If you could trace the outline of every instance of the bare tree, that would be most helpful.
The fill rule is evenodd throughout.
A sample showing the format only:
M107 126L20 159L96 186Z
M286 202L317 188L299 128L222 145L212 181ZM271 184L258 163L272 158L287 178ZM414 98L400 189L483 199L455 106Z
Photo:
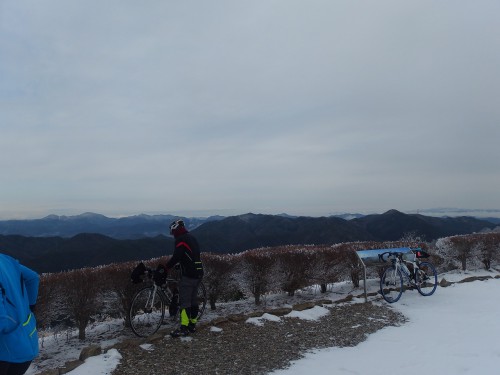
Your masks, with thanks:
M61 292L61 287L64 283L65 273L53 273L51 274L42 274L40 278L40 282L35 314L39 327L49 327L54 322L61 318L61 304L60 300Z
M279 273L279 283L282 290L288 293L289 296L293 296L296 290L306 287L311 284L311 270L314 265L314 260L317 255L313 246L290 246L275 248L274 252L277 257Z
M418 247L418 244L424 242L422 237L417 234L417 231L412 231L408 232L405 232L399 241L403 245L401 246L412 247Z
M320 286L321 293L326 293L328 284L340 280L342 274L345 267L342 263L342 250L338 248L330 246L318 246L314 248L315 255L311 260L311 278L317 282Z
M237 257L227 254L222 254L202 253L202 260L204 268L204 283L207 288L207 296L212 310L216 310L216 301L223 295L229 292L230 289L233 284L233 273L236 266Z
M132 271L137 264L137 262L125 262L127 263L112 264L102 268L102 279L106 290L105 294L114 296L114 304L112 299L110 299L111 306L115 315L123 317L125 320L125 326L130 328L130 323L128 313L133 298L138 289L142 287L142 284L132 284L130 275Z
M84 341L86 328L92 316L102 310L103 306L100 297L104 288L102 275L103 269L86 268L70 271L66 274L65 281L63 285L64 299L69 312L79 331L79 339Z
M240 264L242 275L242 280L244 284L254 297L256 306L261 304L261 296L271 290L273 286L273 272L277 263L276 254L269 248L262 248L258 249L250 250L240 254Z
M473 261L475 259L479 259L480 247L476 246L476 238L472 235L458 235L439 239L436 243L436 250L439 255L449 262L452 261L457 262L463 271L467 270L468 262Z
M493 263L498 256L498 252L500 251L500 233L490 232L489 233L479 234L474 235L471 239L473 246L476 251L473 253L479 255L480 259L486 270L491 269L492 261Z

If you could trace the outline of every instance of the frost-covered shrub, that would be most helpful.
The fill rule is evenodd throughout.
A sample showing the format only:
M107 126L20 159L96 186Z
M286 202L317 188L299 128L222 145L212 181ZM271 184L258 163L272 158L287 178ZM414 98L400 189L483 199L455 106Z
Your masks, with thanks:
M475 235L477 236L476 246L478 246L482 262L486 270L491 269L493 263L500 262L500 233L493 232L489 233Z
M106 287L103 298L106 300L106 311L103 312L114 317L123 317L125 320L125 326L129 327L130 325L128 314L131 304L132 299L135 294L143 285L141 284L132 284L130 276L132 271L136 266L138 262L124 262L126 263L111 264L103 267L102 272L103 282Z
M229 254L223 254L203 253L202 258L204 273L203 281L206 287L208 300L212 310L215 310L216 306L216 302L225 296L235 292L234 272L236 265L236 257Z
M71 318L79 330L79 340L85 340L85 329L91 320L92 316L100 312L102 308L101 297L104 290L104 286L102 278L102 273L99 269L85 268L67 272L64 283L62 286L63 294L63 298Z
M277 276L280 289L288 293L289 296L293 296L296 290L304 288L312 284L312 269L315 264L315 260L318 256L316 247L312 246L286 246L273 249L273 253L277 256L278 268Z
M341 280L345 270L345 266L343 262L342 250L331 246L320 246L315 248L315 256L311 261L311 281L320 285L322 293L325 293L327 289L327 285Z
M498 233L488 233L484 234L474 234L453 236L438 239L436 243L436 253L441 256L450 268L461 268L464 272L468 268L477 268L481 265L487 269L491 268L491 262L496 260L498 257L500 243Z
M44 328L49 328L53 325L57 324L68 316L65 312L65 307L62 298L62 287L66 273L58 272L59 273L43 274L40 277L39 291L36 306L36 317L38 326Z
M249 250L235 256L239 257L238 266L238 271L241 276L241 280L243 287L251 293L254 297L256 305L260 305L262 295L275 289L277 282L276 274L277 270L277 257L272 248L258 248L260 249Z

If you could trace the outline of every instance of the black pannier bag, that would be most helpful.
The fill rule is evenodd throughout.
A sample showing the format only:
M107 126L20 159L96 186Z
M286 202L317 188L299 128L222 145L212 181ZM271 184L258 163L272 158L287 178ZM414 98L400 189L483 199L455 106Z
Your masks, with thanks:
M131 279L134 284L140 283L143 281L142 276L144 276L145 275L147 270L144 264L144 263L141 262L135 267L131 274Z

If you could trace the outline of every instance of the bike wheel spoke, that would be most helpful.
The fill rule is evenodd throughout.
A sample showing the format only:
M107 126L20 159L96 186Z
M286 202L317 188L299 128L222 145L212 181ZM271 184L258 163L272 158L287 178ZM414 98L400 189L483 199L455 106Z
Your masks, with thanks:
M417 288L420 294L424 296L432 295L435 291L437 287L437 273L434 267L431 263L427 262L423 262L419 265L419 269L417 273Z
M380 283L380 291L384 299L389 303L396 302L400 298L403 291L403 285L401 273L393 267L389 267L383 274Z
M205 310L207 301L206 289L203 283L201 281L198 288L198 296L197 294L199 310L197 318L199 320L202 316Z

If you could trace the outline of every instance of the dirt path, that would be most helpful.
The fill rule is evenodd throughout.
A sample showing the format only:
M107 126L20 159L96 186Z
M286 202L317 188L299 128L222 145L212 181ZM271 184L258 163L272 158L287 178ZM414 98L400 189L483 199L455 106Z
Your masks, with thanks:
M189 338L171 339L166 330L148 340L130 340L123 343L119 350L123 357L121 363L113 373L115 375L225 374L229 375L242 374L265 374L273 370L285 367L293 360L299 359L306 351L317 348L354 346L365 340L368 335L386 326L399 325L404 321L404 317L387 306L368 303L356 303L328 307L331 313L316 321L310 321L294 318L281 318L280 322L266 321L262 327L240 321L229 321L216 325L222 330L218 332L211 330L212 325L206 325ZM140 347L142 343L152 344L147 351Z

